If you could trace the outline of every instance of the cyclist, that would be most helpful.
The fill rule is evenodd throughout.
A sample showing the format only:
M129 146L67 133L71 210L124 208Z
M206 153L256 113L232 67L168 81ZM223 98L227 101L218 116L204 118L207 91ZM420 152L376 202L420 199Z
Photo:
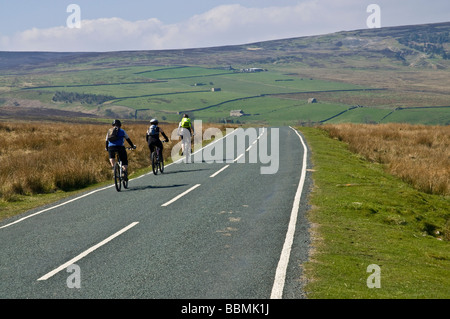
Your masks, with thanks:
M184 114L182 119L179 124L178 131L178 135L181 137L182 141L181 147L182 149L182 153L181 155L185 154L185 149L186 151L186 159L188 158L188 154L190 153L191 140L191 136L195 135L194 129L192 125L191 121L188 115Z
M159 123L157 119L152 119L150 122L151 125L147 131L146 136L147 143L150 150L150 157L154 150L155 150L155 146L160 148L160 149L162 153L163 147L162 143L160 139L160 134L162 134L165 139L165 142L168 142L169 140L162 128L161 129L158 125Z
M109 159L112 167L114 170L115 160L115 153L117 152L122 163L123 168L125 175L125 179L127 179L127 170L128 162L127 153L124 144L124 140L126 140L130 146L134 149L136 149L136 145L134 145L125 130L121 129L121 121L116 119L112 123L113 127L109 129L106 138L106 149L109 154Z

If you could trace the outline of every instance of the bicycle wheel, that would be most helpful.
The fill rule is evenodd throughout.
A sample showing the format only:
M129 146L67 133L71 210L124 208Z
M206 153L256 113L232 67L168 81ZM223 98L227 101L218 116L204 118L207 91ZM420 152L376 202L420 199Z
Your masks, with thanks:
M164 171L164 165L163 154L161 153L159 157L160 157L159 165L159 169L162 174Z
M122 171L122 177L123 175L122 182L122 183L125 189L129 188L128 187L128 175L125 179L125 174L129 173L128 172L126 173Z
M121 175L120 168L120 167L118 163L115 163L114 170L114 177L115 187L117 191L121 191L121 178L120 173Z
M154 151L151 155L152 168L154 175L157 175L158 171L157 162L156 152Z

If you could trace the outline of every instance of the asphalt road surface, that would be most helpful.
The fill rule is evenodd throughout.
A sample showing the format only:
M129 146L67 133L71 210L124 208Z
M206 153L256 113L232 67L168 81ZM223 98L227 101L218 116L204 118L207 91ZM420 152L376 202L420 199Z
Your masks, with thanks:
M149 174L130 180L128 189L117 192L113 186L98 189L0 222L0 299L46 298L71 298L220 299L236 299L303 298L301 262L306 262L309 242L308 225L305 215L310 181L306 170L307 152L301 136L289 126L280 128L248 129L245 134L245 146L244 151L239 139L224 138L193 154L193 163L176 163L166 166L164 174Z

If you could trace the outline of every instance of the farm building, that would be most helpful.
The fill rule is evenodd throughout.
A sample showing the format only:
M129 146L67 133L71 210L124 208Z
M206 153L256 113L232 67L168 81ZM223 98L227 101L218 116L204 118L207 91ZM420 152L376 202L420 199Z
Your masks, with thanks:
M216 92L221 91L221 88L213 88L215 87L211 88L211 90L212 92Z
M317 99L315 98L309 98L308 101L308 103L317 103Z
M246 114L242 111L244 110L231 110L230 112L230 116L239 117L243 116L244 115Z
M246 69L242 69L239 71L246 73L262 72L265 71L264 69L260 68L244 68Z

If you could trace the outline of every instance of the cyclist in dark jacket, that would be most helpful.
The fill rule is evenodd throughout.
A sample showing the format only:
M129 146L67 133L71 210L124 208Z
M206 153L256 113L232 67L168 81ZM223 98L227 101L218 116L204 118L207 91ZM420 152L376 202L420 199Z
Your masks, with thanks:
M115 162L115 153L117 152L122 163L123 169L125 173L125 178L127 178L127 170L128 162L127 153L124 144L125 139L134 150L136 147L132 142L125 130L121 128L121 120L114 120L112 123L112 128L108 130L106 137L106 149L109 153L109 157L112 168L114 168ZM117 135L115 138L111 138L115 129Z
M162 128L158 127L159 121L153 118L150 122L151 125L147 131L146 138L150 152L150 157L155 148L155 146L159 147L162 153L163 147L162 143L160 139L160 134L162 134L165 139L165 142L168 142L169 140Z

